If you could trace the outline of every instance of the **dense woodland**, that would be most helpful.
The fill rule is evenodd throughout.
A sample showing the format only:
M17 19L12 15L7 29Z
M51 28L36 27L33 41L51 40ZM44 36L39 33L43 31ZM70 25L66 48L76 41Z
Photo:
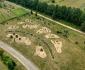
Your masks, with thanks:
M33 10L37 10L35 11L43 13L47 15L48 15L54 19L59 19L67 21L72 23L77 26L80 26L81 30L84 31L85 31L85 13L81 10L78 8L74 8L63 6L55 5L57 6L53 5L48 5L48 4L44 2L42 3L38 1L40 0L8 0L10 1L21 5L27 8L29 8Z

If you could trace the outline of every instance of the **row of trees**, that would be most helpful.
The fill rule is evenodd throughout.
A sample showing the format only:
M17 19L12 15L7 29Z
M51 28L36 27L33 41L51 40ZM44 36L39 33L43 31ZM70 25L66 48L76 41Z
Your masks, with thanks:
M39 12L41 12L50 16L54 19L60 19L65 20L71 22L76 25L79 26L83 25L82 24L85 20L85 14L78 8L74 8L63 6L55 5L57 6L53 5L49 5L45 2L39 2L39 0L10 0L8 1L14 2L23 6L29 8L33 10L35 10Z

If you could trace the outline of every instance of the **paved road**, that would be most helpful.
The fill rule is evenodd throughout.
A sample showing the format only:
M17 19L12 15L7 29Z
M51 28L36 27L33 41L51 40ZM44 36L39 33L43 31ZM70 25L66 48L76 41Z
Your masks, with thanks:
M6 44L1 41L0 42L0 48L1 48L10 54L15 58L21 63L22 63L27 70L39 70L38 67L37 67L29 60L24 57L21 53L14 49L10 46Z

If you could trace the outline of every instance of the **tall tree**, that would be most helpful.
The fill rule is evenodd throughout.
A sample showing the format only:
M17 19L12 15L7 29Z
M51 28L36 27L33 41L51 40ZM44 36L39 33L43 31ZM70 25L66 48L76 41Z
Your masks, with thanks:
M37 17L38 7L39 0L34 0L35 8L36 12L35 14Z

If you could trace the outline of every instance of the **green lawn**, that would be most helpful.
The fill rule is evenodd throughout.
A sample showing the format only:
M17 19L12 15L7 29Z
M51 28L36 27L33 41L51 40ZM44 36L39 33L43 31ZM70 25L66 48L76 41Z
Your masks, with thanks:
M18 17L27 13L27 11L25 9L21 8L17 8L10 11L13 13Z

